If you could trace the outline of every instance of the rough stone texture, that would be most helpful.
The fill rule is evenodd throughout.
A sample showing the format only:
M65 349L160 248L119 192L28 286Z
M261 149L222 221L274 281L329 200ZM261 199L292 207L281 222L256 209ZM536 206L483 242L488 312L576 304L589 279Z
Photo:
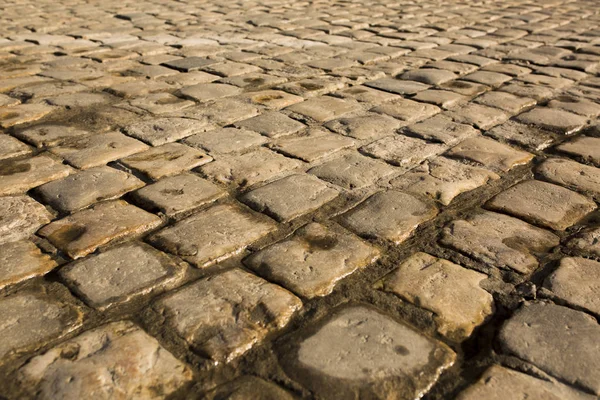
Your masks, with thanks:
M430 161L426 161L422 164L414 169L391 182L394 187L410 192L421 194L431 197L436 200L445 205L450 204L454 198L464 192L470 191L482 186L490 179L499 179L500 177L495 173L482 168L474 167L442 157L438 157Z
M305 128L305 125L288 117L281 113L275 111L271 112L265 113L247 120L240 121L234 124L238 128L246 129L257 132L268 137L279 137L295 133Z
M143 173L152 179L157 180L163 177L177 174L208 163L212 161L212 157L201 151L179 143L171 143L156 147L143 152L123 158L119 161L128 167Z
M8 196L4 197L0 197L0 244L22 240L27 238L38 230L41 226L46 224L52 220L53 216L44 206L27 196Z
M47 239L57 247L74 259L82 257L94 251L99 247L112 241L140 234L159 226L162 222L159 218L121 200L117 200L99 204L89 209L81 211L59 220L54 221L40 230L39 234Z
M499 334L499 340L504 351L531 363L537 367L562 381L582 388L600 396L600 345L597 340L600 331L600 327L595 319L584 313L560 306L548 303L528 303L518 310L512 318L505 322Z
M300 300L284 289L237 268L214 276L197 281L158 301L153 308L164 315L166 324L176 331L179 337L187 342L192 349L216 363L228 362L240 356L262 341L268 334L283 328L302 305Z
M470 124L480 129L487 130L508 120L509 116L510 115L499 109L472 103L469 104L454 111L450 111L447 115L451 117L456 122L464 124Z
M487 369L478 381L460 393L456 399L459 400L477 400L481 399L494 400L519 400L523 399L572 400L591 400L595 397L577 390L553 380L540 379L532 376L496 365L493 365Z
M506 92L495 91L493 92L489 92L482 95L475 99L475 102L488 106L497 108L506 112L512 115L518 114L536 105L536 100L524 97L519 97Z
M530 273L538 267L538 261L533 254L547 251L559 244L559 238L550 232L534 227L518 219L490 212L485 212L473 216L465 220L455 220L444 228L441 240L442 244L453 248L483 262L499 268L508 268L524 274Z
M478 130L468 125L453 122L451 118L445 115L437 115L424 121L410 126L406 129L409 133L430 141L439 142L449 145L453 145L468 138L479 135Z
M594 229L589 229L581 233L572 239L567 243L567 246L573 249L578 250L583 252L597 257L600 256L600 228L592 228Z
M373 184L377 181L395 172L395 169L382 162L374 160L370 158L362 156L357 153L349 153L342 156L312 168L308 172L315 175L324 180L342 187L346 189L360 189Z
M53 299L42 291L37 292L33 291L14 294L0 299L0 317L3 322L0 326L0 333L3 339L0 343L0 364L25 353L35 351L48 342L59 338L76 329L81 325L83 317L81 310L75 306Z
M144 186L143 182L132 175L106 166L102 166L72 174L65 178L41 185L37 190L43 201L58 211L69 213L89 206L99 201L114 199L119 197L126 193Z
M533 125L548 130L565 135L571 134L581 129L587 122L586 118L577 115L566 111L552 108L545 108L539 107L522 114L517 117L518 120L523 123Z
M102 310L112 306L128 302L138 296L153 292L173 284L180 280L184 271L182 267L162 253L145 244L133 243L111 248L98 254L79 261L74 262L60 269L60 277L92 307Z
M200 177L191 173L183 173L183 174L162 179L137 191L133 194L134 198L144 207L152 211L157 210L171 217L188 212L223 197L227 194L224 190Z
M484 137L475 137L466 139L451 149L445 154L448 156L463 159L476 163L493 170L507 172L516 166L528 163L533 159L533 154L520 150L494 140Z
M0 160L5 160L10 158L22 156L27 155L31 153L31 149L27 145L12 137L4 134L0 134Z
M562 144L556 148L560 151L573 156L585 162L589 162L599 167L600 167L600 138L583 136L579 136L573 140Z
M487 208L508 213L535 224L558 230L563 230L574 224L587 214L597 208L594 202L581 195L557 185L535 180L530 180L518 184L497 195L487 203Z
M240 252L249 245L261 238L275 229L276 225L271 220L261 219L250 213L236 206L226 205L217 205L193 215L151 236L150 241L163 250L181 257L200 268L206 267Z
M49 124L49 125L42 124L26 129L16 131L15 135L23 140L32 144L39 148L56 146L62 142L74 138L91 134L88 131L70 126L54 125Z
M241 186L250 186L257 183L272 179L283 173L297 168L301 165L300 161L294 160L265 149L260 149L242 155L221 158L202 167L199 171L218 182L225 184L235 184Z
M42 104L21 104L10 107L4 107L0 108L0 127L6 128L38 120L53 111L53 107Z
M156 146L178 140L199 132L206 130L209 125L205 122L191 119L181 118L159 118L141 122L128 126L126 129L127 134L151 145Z
M337 197L339 192L314 176L306 174L294 174L251 191L246 194L240 199L259 212L263 212L281 222L286 222L315 210Z
M131 322L123 321L108 324L89 331L63 343L32 359L18 371L18 379L21 386L29 393L40 399L72 399L93 396L98 399L121 398L160 399L172 393L193 379L191 370L160 345L157 341ZM65 357L66 353L72 356Z
M449 261L431 256L425 253L416 253L407 259L395 270L383 280L383 290L394 293L406 300L433 312L440 333L451 338L461 340L468 338L476 327L482 324L487 317L493 312L493 297L479 286L480 282L488 277L486 275L466 269Z
M224 128L188 136L183 143L193 147L203 149L211 153L220 153L225 154L243 151L247 149L267 143L269 140L258 133L244 129L228 128Z
M438 211L436 207L422 201L411 195L397 191L380 192L372 196L355 208L346 213L341 219L342 223L360 235L368 238L383 239L388 240L397 244L403 241L422 223L435 217Z
M314 162L331 155L345 148L351 147L356 143L352 139L332 134L328 134L327 131L314 129L309 131L306 135L280 139L272 142L270 148L288 156L300 159L306 162Z
M446 346L423 336L410 328L370 308L358 306L340 310L313 334L302 341L294 355L287 363L291 374L323 398L337 397L342 398L387 398L412 399L419 398L435 381L441 372L453 364L456 355Z
M568 257L561 260L558 269L546 278L543 285L545 290L548 290L552 296L566 303L575 307L590 311L596 315L600 315L600 299L597 294L600 287L600 262L578 257Z
M379 257L379 251L356 237L339 229L333 229L317 223L310 223L296 231L293 237L262 250L245 259L244 263L256 272L270 280L278 283L297 294L307 298L313 298L330 294L338 281L373 262Z
M252 398L258 400L295 400L294 396L288 392L274 384L253 376L245 376L235 381L221 386L210 392L205 394L204 398L208 400L231 399L243 399Z
M342 117L347 114L358 111L361 109L358 105L348 101L326 96L314 98L295 104L286 108L286 110L302 115L318 122L327 122L327 121Z
M442 111L437 106L417 102L405 99L400 99L373 108L371 111L391 116L408 124L426 119Z
M544 179L580 192L588 193L595 197L600 197L600 169L575 162L567 159L552 158L546 160L537 167L537 173L541 175Z
M427 159L435 156L446 150L445 146L438 144L430 144L423 140L402 135L394 135L378 140L360 148L363 153L373 157L382 159L389 163L397 166L406 171L415 167Z
M375 139L394 134L396 130L402 126L401 122L393 118L382 115L374 114L369 114L362 116L343 118L327 122L325 126L331 130L339 134L349 136L358 139Z
M42 276L49 272L58 265L49 255L43 254L35 244L29 241L18 241L0 244L0 289L26 280L38 276Z
M73 169L63 164L47 154L43 154L34 157L21 160L5 160L0 163L0 196L11 195L27 192L30 189L41 185L47 182L62 178L75 171Z

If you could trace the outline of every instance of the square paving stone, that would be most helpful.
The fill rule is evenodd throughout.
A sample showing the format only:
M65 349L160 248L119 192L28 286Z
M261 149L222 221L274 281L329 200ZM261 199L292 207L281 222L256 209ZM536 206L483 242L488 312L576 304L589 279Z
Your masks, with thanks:
M539 107L525 113L521 114L517 118L517 120L525 124L533 125L541 128L547 130L565 135L571 134L581 129L587 122L586 118L569 112L557 109Z
M181 279L185 270L182 265L179 265L163 253L156 250L150 246L142 243L130 243L116 247L113 247L100 253L69 264L60 270L60 275L70 288L83 297L87 304L97 309L104 310L110 307L128 302L139 296L160 291L173 286Z
M196 104L190 100L183 100L168 93L160 92L151 94L144 97L140 97L130 100L129 104L154 114L174 113Z
M451 109L463 103L466 103L469 99L469 98L460 94L451 91L443 90L426 90L418 93L411 99L421 102L432 104L445 109Z
M550 109L551 108L561 109L569 112L588 117L597 117L600 113L600 105L594 102L581 98L573 96L563 95L550 101L547 105Z
M93 393L96 398L110 398L116 395L126 398L142 398L151 399L162 398L178 390L192 380L193 376L191 369L178 360L153 338L131 322L119 321L98 327L65 342L32 359L18 370L18 383L26 392L45 399L60 398L84 398Z
M473 82L478 83L496 88L500 86L504 83L513 79L511 76L496 72L484 71L478 71L462 77L461 79Z
M272 112L267 112L253 118L237 122L233 125L239 128L257 132L265 136L272 138L293 134L305 128L305 125L278 112L274 111Z
M0 134L0 160L5 160L11 158L27 155L31 153L30 147L25 144L21 142L17 139L5 134Z
M406 240L419 225L435 217L438 212L436 207L413 196L402 192L390 190L376 193L341 217L341 222L351 230L366 238L387 240L397 244Z
M404 99L394 101L372 108L370 111L391 116L407 123L417 122L433 116L441 111L439 107L430 104L426 104Z
M470 103L457 110L448 112L447 115L452 118L455 122L472 125L480 129L486 130L505 122L510 118L510 115L499 109L478 104Z
M62 219L52 222L40 230L39 234L47 239L58 248L74 259L82 257L93 252L99 247L112 241L141 234L157 227L162 223L161 219L154 215L146 212L121 200L99 203L90 209L83 210Z
M555 137L548 131L512 120L508 121L486 132L487 135L499 140L504 140L516 143L528 148L535 150L542 150L550 146L555 141Z
M559 244L559 238L554 234L531 225L518 219L500 214L489 212L485 212L472 216L465 220L455 220L444 228L440 242L481 262L503 269L511 269L524 274L532 273L539 264L534 254L546 252Z
M269 140L258 133L245 129L229 128L222 128L197 134L190 136L183 140L184 143L195 148L201 148L211 153L218 153L225 154L238 152L267 143Z
M521 81L516 83L510 83L500 87L498 90L510 93L520 97L524 97L531 98L539 102L544 102L555 96L555 91L551 88L544 86L522 83Z
M42 154L37 156L25 159L0 161L0 196L11 195L25 192L42 184L65 177L75 171L70 167L64 164L47 154Z
M238 396L241 399L255 398L258 394L262 400L295 400L295 396L286 391L275 384L253 376L245 376L232 382L222 385L211 391L202 397L206 400L211 400L232 399Z
M132 175L106 166L101 166L72 174L65 178L47 183L37 188L36 192L40 195L42 200L53 208L59 211L69 213L89 206L97 202L118 198L126 193L144 186L144 182Z
M150 237L150 241L159 248L170 253L181 257L199 268L204 268L241 252L248 246L276 229L276 223L269 219L258 216L237 206L227 205L217 205L202 211L158 232Z
M600 299L597 295L597 291L600 284L600 262L580 257L566 257L561 260L558 268L544 280L543 289L544 295L548 295L551 297L578 309L586 310L596 315L600 315Z
M600 198L600 169L573 161L567 159L551 158L546 160L536 168L536 172L544 179L553 183L581 192L587 193L596 198Z
M534 224L558 230L564 230L577 222L583 217L597 208L595 203L582 195L557 185L535 180L528 180L518 184L497 195L487 203L486 207L493 210L504 212L523 219Z
M600 346L597 339L600 334L600 327L595 319L585 313L549 303L526 303L502 326L498 338L504 352L514 355L521 359L531 363L545 372L568 384L575 385L598 396L600 395Z
M434 383L442 372L454 363L455 355L447 346L420 334L406 325L365 306L353 306L336 311L328 321L310 330L310 334L291 350L282 356L284 367L287 373L322 398L387 398L410 399L416 398Z
M42 253L38 247L31 241L20 241L0 244L0 289L26 280L35 277L44 275L56 267L57 263L48 255Z
M447 70L430 68L424 68L422 69L417 69L410 71L404 73L401 77L401 79L406 80L410 80L419 82L430 85L439 85L452 80L453 80L459 77L452 72Z
M161 63L166 66L183 72L187 72L196 71L205 66L216 63L217 61L210 59L202 57L186 57Z
M151 211L159 211L170 217L174 217L192 211L197 208L214 201L227 195L227 192L212 183L207 181L192 173L183 173L183 174L162 179L135 192L133 196L143 207Z
M408 80L402 80L391 78L382 78L376 80L365 83L366 86L377 89L401 95L413 95L421 91L428 89L431 86L420 82Z
M262 70L260 68L253 65L235 62L221 62L207 65L202 67L202 70L209 73L217 75L223 77L231 77L251 73L261 72Z
M563 143L556 148L562 152L570 155L585 162L591 163L600 168L600 138L584 136L580 136L570 141Z
M252 105L236 100L226 98L217 100L203 105L186 109L181 114L185 117L202 121L208 121L212 126L208 129L214 129L216 125L223 126L232 124L235 122L250 118L259 114L259 109Z
M427 161L405 174L393 180L391 184L396 188L410 192L428 196L444 205L450 204L454 198L462 193L473 190L484 185L490 180L495 180L501 178L497 174L486 169L471 166L443 157L438 157L434 159Z
M41 204L37 202L30 197L24 195L22 196L6 196L0 197L0 244L16 241L25 239L32 235L43 225L47 224L53 219L53 215Z
M251 274L236 268L195 282L163 298L151 307L164 316L166 325L173 330L191 346L192 350L206 357L216 363L229 362L245 353L271 333L285 327L292 317L302 306L301 301L286 290Z
M56 146L62 142L70 139L91 134L88 131L70 126L55 125L49 124L44 124L21 130L17 130L14 135L34 145L39 148Z
M242 196L241 200L249 205L254 209L268 215L281 222L286 222L311 212L319 208L337 197L339 192L313 175L301 174L294 174L253 190Z
M469 125L453 122L451 117L442 114L438 114L424 121L408 126L406 131L423 139L431 141L443 143L447 145L452 145L471 137L479 135L479 131Z
M442 89L452 91L459 94L469 97L474 97L479 95L491 89L488 86L480 84L474 82L470 82L462 80L455 80L440 85L439 87Z
M404 124L399 121L390 117L373 113L369 113L364 115L346 118L342 118L327 122L324 126L329 129L339 134L363 140L372 140L392 135Z
M81 169L86 169L102 165L107 163L148 149L147 145L135 139L129 137L118 132L112 132L103 134L93 135L73 139L50 149L51 152L63 158L70 164Z
M219 159L200 168L200 171L207 176L223 184L234 184L238 186L250 186L257 183L272 179L288 171L299 168L302 164L301 161L290 159L271 151L264 149L260 149L241 155L225 157Z
M474 101L477 103L500 109L512 115L515 115L520 113L535 106L537 102L534 99L516 96L510 93L498 91L494 91L492 92L488 92L478 97Z
M401 171L408 171L424 161L425 159L433 157L443 152L447 149L445 145L428 143L421 139L400 135L394 135L378 140L360 148L360 151L370 156L382 159L391 164L401 167Z
M335 119L351 113L360 111L362 108L357 104L349 101L326 96L309 99L303 102L295 104L286 108L286 110L303 115L315 121L323 123Z
M425 253L416 253L401 263L399 267L384 278L382 290L391 292L416 305L424 308L434 313L434 318L438 326L438 331L443 335L455 340L463 340L468 338L476 327L480 325L494 312L493 296L480 287L480 282L486 279L486 275L462 267L449 261L431 256Z
M200 102L203 102L236 95L241 93L243 90L235 86L225 84L213 83L202 83L182 88L178 91L177 95L182 97L188 99Z
M50 341L58 339L81 326L83 317L82 310L69 303L53 299L42 289L17 293L0 299L0 319L5 322L0 326L0 335L2 339L0 343L0 365L5 362L24 353L35 351Z
M129 135L134 137L153 146L157 146L163 144L176 141L196 133L202 132L210 128L210 125L205 122L192 119L182 118L157 118L136 123L125 128L125 132Z
M8 128L17 125L38 120L45 116L54 110L55 108L47 105L34 103L32 104L22 104L9 107L4 107L0 108L0 128Z
M339 280L372 263L379 257L379 250L354 236L340 229L332 228L316 223L311 223L297 230L292 238L283 241L270 246L252 255L243 261L247 266L268 279L280 284L299 295L308 298L325 296L331 293Z
M121 159L120 162L130 168L134 169L143 173L152 179L157 180L166 176L177 174L183 171L192 169L208 163L214 159L203 152L180 143L169 143L164 145L152 148L146 151Z
M284 77L254 72L233 77L223 78L219 79L219 82L229 84L243 89L247 92L262 90L266 92L271 92L269 88L285 83L288 80ZM295 98L299 98L303 100L301 97L277 90L276 92L285 93L284 98L292 99ZM253 93L247 95L251 96ZM243 97L249 98L247 97L243 95Z
M262 90L264 91L253 92L241 97L246 97L254 104L261 105L274 110L279 110L297 103L304 101L302 97L293 95L279 90Z
M453 157L470 161L492 170L507 172L516 166L529 163L535 157L530 153L517 149L489 138L480 136L466 139L448 151L445 156Z
M513 370L502 367L498 365L493 365L486 370L479 380L460 393L455 400L478 400L482 399L493 400L543 399L584 400L592 400L594 396L582 392L553 380L542 379Z
M315 167L311 168L308 172L324 180L350 190L355 189L360 189L372 185L383 178L399 171L383 162L352 152L344 155Z
M314 162L331 155L346 148L352 147L356 143L352 139L338 135L328 133L328 131L320 129L310 129L307 135L290 137L273 141L269 146L272 149L288 156L300 159L307 162Z
M295 95L301 96L305 98L320 96L345 87L343 81L336 79L326 77L322 78L317 77L315 78L304 79L296 82L290 82L281 85L277 88Z
M398 95L375 89L365 86L359 85L344 89L343 89L333 93L334 96L346 99L353 99L359 101L378 105L390 101L399 99Z

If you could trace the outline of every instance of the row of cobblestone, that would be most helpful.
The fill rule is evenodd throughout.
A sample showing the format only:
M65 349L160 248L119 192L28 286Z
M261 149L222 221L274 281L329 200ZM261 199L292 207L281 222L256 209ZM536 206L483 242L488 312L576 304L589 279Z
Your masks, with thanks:
M600 121L600 11L596 0L504 1L242 1L18 1L0 4L0 338L0 398L74 398L455 399L591 399L600 396L600 240Z

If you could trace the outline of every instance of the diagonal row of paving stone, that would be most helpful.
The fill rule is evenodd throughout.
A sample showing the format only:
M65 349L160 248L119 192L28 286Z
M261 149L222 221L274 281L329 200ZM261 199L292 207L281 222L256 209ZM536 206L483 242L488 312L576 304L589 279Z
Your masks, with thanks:
M596 0L504 1L286 1L43 1L17 0L0 6L0 398L83 398L446 399L591 399L600 396L600 212L600 11Z

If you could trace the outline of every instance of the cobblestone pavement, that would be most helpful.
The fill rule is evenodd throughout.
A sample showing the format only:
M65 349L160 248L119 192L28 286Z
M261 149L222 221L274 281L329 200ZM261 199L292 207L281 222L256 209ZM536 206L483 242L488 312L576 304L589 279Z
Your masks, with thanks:
M600 396L600 213L600 6L598 0L491 1L379 0L150 1L17 0L0 3L0 395L8 399L418 399L592 399Z

